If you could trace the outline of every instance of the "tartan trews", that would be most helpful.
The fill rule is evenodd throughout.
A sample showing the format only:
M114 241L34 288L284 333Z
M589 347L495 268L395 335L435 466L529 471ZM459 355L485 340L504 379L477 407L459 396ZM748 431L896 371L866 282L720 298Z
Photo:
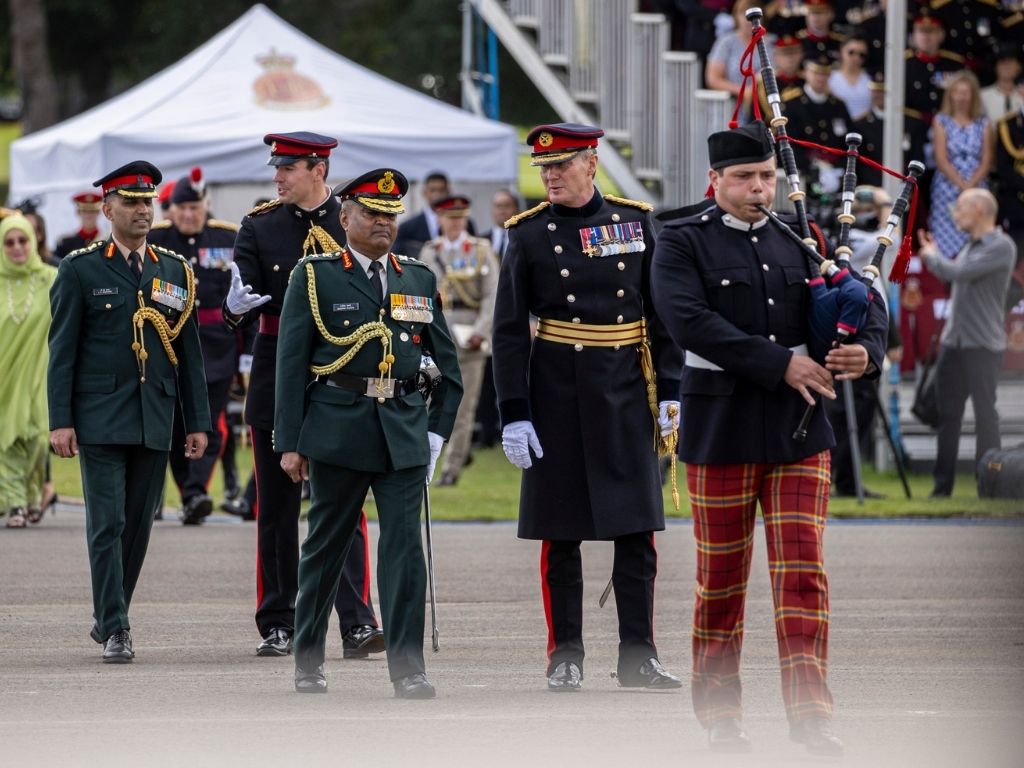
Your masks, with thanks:
M726 717L741 717L741 684L739 675L746 587L749 577L757 503L762 505L781 669L783 696L789 721L794 724L809 717L831 718L832 698L827 685L828 585L823 563L822 543L830 478L830 454L828 450L791 464L687 465L687 476L697 548L697 580L693 627L693 704L699 720L706 727Z

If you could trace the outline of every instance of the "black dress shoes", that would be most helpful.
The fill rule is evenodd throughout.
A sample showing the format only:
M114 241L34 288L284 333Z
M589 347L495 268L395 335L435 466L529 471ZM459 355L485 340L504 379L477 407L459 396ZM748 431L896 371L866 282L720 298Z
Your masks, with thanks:
M385 650L384 634L381 629L368 625L356 625L343 634L343 658L348 659L366 658L370 653L379 653Z
M679 678L667 672L661 665L657 658L651 657L641 665L636 672L628 675L618 674L618 683L620 687L640 687L652 690L668 690L682 688L682 682Z
M116 632L106 639L102 656L102 663L120 664L129 663L133 660L134 656L130 631L125 628Z
M292 632L286 629L272 629L259 645L257 649L256 655L266 657L277 657L289 655L292 651Z
M582 672L579 666L574 662L561 662L555 668L548 678L547 686L550 691L559 692L579 691L581 688Z
M306 671L297 666L295 672L295 690L299 693L327 693L327 683L322 664L312 671Z
M184 506L182 521L183 525L198 525L202 524L205 518L211 514L213 507L213 499L209 496L204 494L200 494L191 498Z
M248 502L243 498L238 498L234 499L227 499L221 503L220 509L225 512L232 515L237 516L247 521L255 520L255 516Z
M810 754L822 756L842 756L844 752L842 741L832 733L830 723L826 718L814 717L802 721L791 727L790 734L790 739L795 742L804 744Z
M436 692L423 673L416 673L393 681L393 685L396 698L409 699L432 699L436 697Z
M708 731L709 746L712 751L722 753L747 753L751 751L752 746L749 738L743 729L740 720L736 718L725 718L712 724Z

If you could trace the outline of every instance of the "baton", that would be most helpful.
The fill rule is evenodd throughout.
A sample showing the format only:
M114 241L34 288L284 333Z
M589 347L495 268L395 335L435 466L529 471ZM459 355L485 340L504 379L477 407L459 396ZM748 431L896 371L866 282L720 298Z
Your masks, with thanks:
M431 519L429 489L425 482L424 489L424 502L426 541L428 587L431 610L432 640L432 647L434 652L439 652L439 633L437 624L435 583L433 563Z

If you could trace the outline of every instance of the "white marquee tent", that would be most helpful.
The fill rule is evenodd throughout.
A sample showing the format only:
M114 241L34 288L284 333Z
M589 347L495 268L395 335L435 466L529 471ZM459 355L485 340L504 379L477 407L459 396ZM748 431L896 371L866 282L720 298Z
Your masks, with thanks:
M232 196L215 196L217 216L237 219L249 205L253 183L269 183L274 172L265 165L269 150L261 141L266 133L306 130L339 138L340 145L332 154L330 178L338 182L378 166L396 167L413 181L438 168L458 182L511 183L517 175L517 140L513 127L470 114L398 84L343 57L312 40L261 5L256 5L223 31L177 63L108 102L57 125L13 142L11 149L10 180L12 201L38 195L51 237L76 228L70 197L122 163L143 158L159 166L166 179L177 179L199 164L211 185L246 185L245 200L225 205Z

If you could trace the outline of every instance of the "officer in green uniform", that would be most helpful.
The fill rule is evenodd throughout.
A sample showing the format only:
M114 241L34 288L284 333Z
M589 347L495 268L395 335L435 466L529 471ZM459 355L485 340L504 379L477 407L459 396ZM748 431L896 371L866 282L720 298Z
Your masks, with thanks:
M333 190L343 201L340 218L348 242L345 249L303 259L293 270L284 300L278 343L274 441L284 471L295 481L309 477L312 491L308 535L301 549L295 619L296 691L325 693L324 650L329 615L366 492L372 487L380 521L378 571L381 611L390 676L397 697L420 699L436 695L424 674L423 654L425 571L419 520L424 481L428 482L444 441L451 433L463 390L455 347L439 305L436 276L426 264L390 252L408 184L402 173L379 168ZM443 376L427 404L415 382L424 354L431 355Z
M179 254L145 242L153 221L153 202L162 174L149 162L135 161L115 170L93 184L103 189L103 214L111 223L112 237L69 254L62 261L50 295L52 318L49 340L48 394L51 447L60 458L79 455L84 492L95 621L90 637L104 645L103 662L126 663L134 658L128 611L144 558L154 517L162 498L175 407L180 399L187 434L183 448L187 457L196 461L204 454L211 425L200 342L194 314L195 282L191 267Z

